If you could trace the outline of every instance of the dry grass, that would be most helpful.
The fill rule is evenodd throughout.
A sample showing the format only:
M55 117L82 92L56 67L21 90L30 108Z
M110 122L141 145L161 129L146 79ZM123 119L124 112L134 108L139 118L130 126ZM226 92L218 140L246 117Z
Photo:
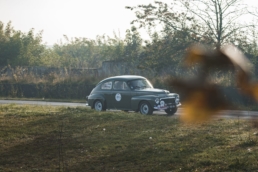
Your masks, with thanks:
M257 133L257 129L253 128L249 121L243 120L219 119L214 120L209 123L191 126L180 123L177 117L158 116L154 115L149 116L145 116L135 113L125 113L120 111L114 112L96 112L86 108L74 108L38 106L0 105L0 171L117 171L232 171L253 171L258 169Z
M93 84L93 85L97 83L108 76L95 76L92 74L87 73L86 71L81 73L81 75L73 75L69 74L71 73L70 69L66 68L61 69L63 70L62 74L59 70L60 73L56 72L52 72L41 76L37 74L27 71L29 70L25 67L21 67L17 66L18 67L12 68L11 66L7 66L3 68L2 67L2 71L0 71L2 74L0 78L0 83L31 83L35 84L44 83L48 84L69 83L77 83L88 82L89 84ZM211 81L219 85L226 86L232 86L236 83L233 83L233 79L234 77L232 73L228 72L229 73L223 72L215 72L211 77ZM152 82L155 87L160 88L167 88L168 86L166 85L167 81L167 79L171 77L171 75L169 75L165 74L157 77L153 77L152 78L150 74L148 74L148 79ZM11 72L12 70L12 75L7 75L7 73L3 72L7 67ZM193 72L190 72L191 77L193 74ZM118 72L117 75L121 75ZM181 75L183 75L184 76L182 72ZM186 70L185 73L187 72Z
M17 83L22 84L26 83L33 84L38 84L43 83L48 84L52 84L54 85L60 83L84 83L95 84L100 80L104 78L102 76L96 77L92 74L93 75L90 75L85 71L80 74L72 74L71 76L71 72L70 70L66 68L62 69L63 72L61 74L61 68L59 72L52 72L45 74L39 74L31 72L29 72L27 68L23 67L18 67L12 68L9 66L4 68L0 72L1 72L0 83ZM11 75L6 72L2 72L7 68L11 71Z

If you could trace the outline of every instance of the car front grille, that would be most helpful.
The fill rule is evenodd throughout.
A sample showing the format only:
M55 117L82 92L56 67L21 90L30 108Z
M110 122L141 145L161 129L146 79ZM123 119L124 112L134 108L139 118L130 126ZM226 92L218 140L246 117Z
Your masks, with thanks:
M165 103L166 104L175 104L175 98L166 98L162 99Z

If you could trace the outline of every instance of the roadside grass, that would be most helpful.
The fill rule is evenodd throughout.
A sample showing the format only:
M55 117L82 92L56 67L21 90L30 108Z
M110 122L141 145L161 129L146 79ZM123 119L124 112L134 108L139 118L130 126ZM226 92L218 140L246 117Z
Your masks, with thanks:
M180 122L177 116L170 117L154 115L148 116L144 116L137 113L129 113L118 111L97 112L87 108L81 107L76 108L43 106L19 105L12 104L10 105L0 105L0 171L95 171L254 171L258 169L258 150L257 129L253 127L249 120L231 119L223 119L217 118L209 122L197 125L187 125Z

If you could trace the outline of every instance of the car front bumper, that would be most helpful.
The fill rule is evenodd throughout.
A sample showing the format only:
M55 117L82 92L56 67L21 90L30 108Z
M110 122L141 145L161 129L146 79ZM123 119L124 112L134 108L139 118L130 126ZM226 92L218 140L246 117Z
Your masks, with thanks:
M176 108L182 105L181 104L181 103L177 104L178 105L174 104L161 106L160 105L156 105L152 108L155 110L164 110L172 108Z

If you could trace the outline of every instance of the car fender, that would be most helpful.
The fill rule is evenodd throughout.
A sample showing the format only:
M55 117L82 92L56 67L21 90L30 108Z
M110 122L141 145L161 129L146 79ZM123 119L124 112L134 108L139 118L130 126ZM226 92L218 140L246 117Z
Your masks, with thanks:
M138 110L139 104L141 101L147 101L153 108L155 104L155 99L159 97L155 95L144 95L142 96L136 96L132 97L131 101L133 111L134 110Z
M88 97L88 102L89 106L93 107L93 104L95 100L100 100L104 103L102 104L105 104L105 100L106 101L103 95L99 94L93 94L89 96Z

